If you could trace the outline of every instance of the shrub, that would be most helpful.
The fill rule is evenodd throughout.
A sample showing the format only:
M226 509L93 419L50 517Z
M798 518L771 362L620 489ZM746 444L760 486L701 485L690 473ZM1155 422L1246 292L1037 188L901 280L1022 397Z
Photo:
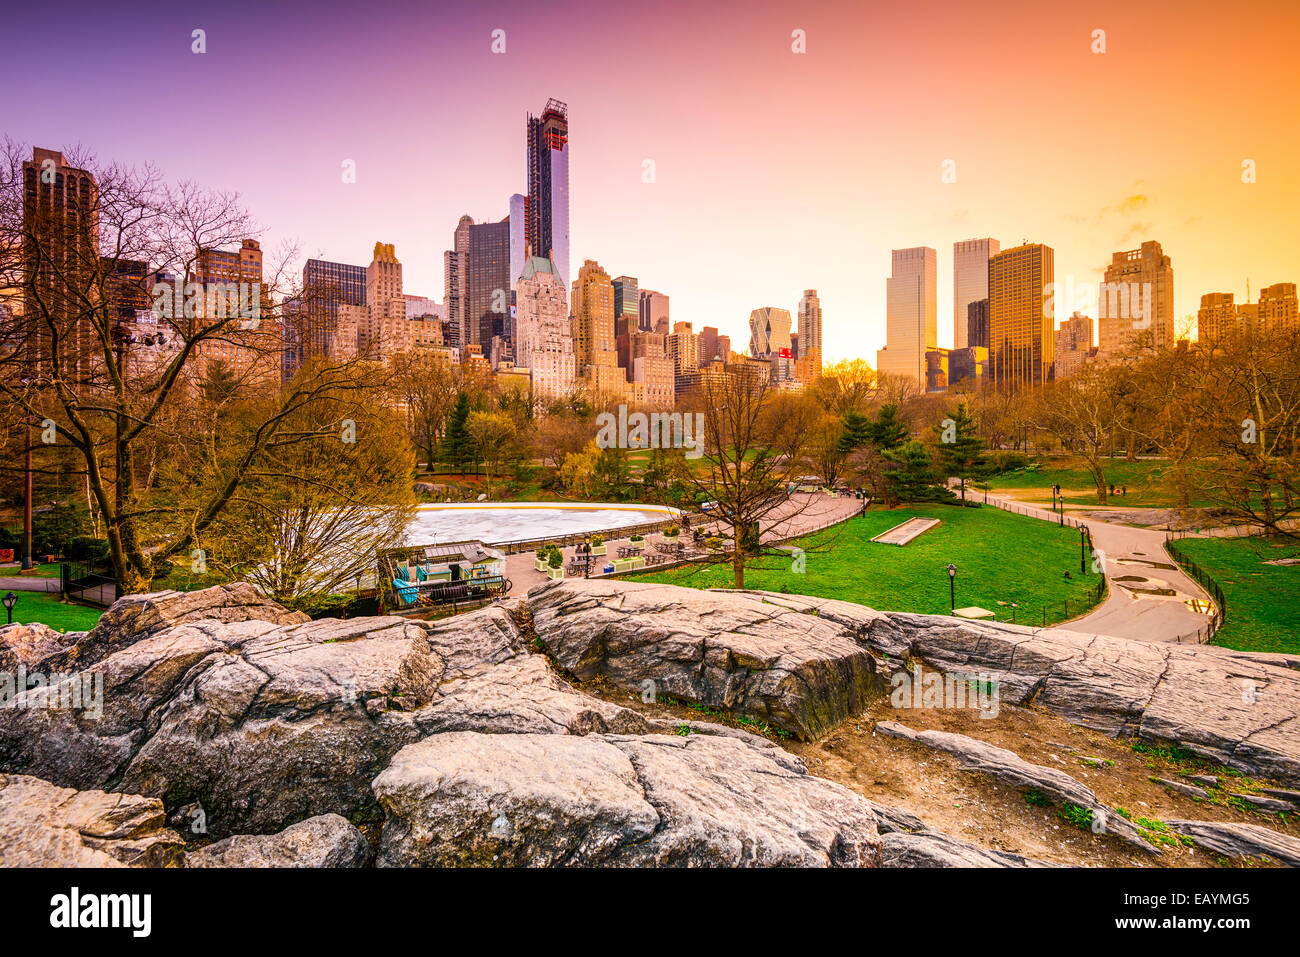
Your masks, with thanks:
M90 536L76 536L71 538L63 545L62 554L66 560L80 562L96 562L106 560L109 556L109 543L105 540L97 539Z
M550 554L548 561L549 566L553 569L559 569L562 565L563 561L561 552L557 549L553 548Z
M638 534L630 536L630 542L643 542L645 538L641 535Z
M711 536L706 539L706 546L711 550L720 550L723 545L723 539L717 536Z
M598 534L591 535L591 544L594 546L599 546L604 544L604 539L602 535Z
M680 533L680 529L677 525L673 525L668 528L664 534L668 537L677 537Z

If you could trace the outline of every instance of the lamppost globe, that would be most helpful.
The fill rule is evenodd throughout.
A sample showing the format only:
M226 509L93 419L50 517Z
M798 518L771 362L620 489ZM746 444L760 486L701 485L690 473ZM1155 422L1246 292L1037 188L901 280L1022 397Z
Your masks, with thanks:
M14 592L10 591L0 601L2 602L7 614L8 623L12 624L12 611L17 600L17 596Z
M950 563L947 567L948 574L950 578L955 578L956 572L957 570L955 565Z

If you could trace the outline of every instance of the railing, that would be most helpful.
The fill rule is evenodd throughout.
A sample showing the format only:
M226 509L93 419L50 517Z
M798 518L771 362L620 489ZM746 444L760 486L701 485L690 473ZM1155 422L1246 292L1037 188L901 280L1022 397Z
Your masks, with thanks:
M386 578L381 581L380 594L384 610L399 614L449 609L453 614L488 603L507 594L512 586L511 582L503 576L485 576L449 581L428 581L410 585L400 590ZM414 592L414 598L403 598L402 591Z
M106 609L115 602L119 595L118 584L110 569L102 566L94 567L76 563L63 563L60 567L61 592L64 599Z
M644 535L664 530L672 526L681 524L681 516L658 521L602 530L577 532L563 535L551 535L534 538L492 543L492 547L500 550L508 555L537 550L547 544L554 544L561 548L581 543L599 534L606 542L614 539L629 538L634 535Z
M1223 591L1217 582L1175 543L1179 536L1174 533L1166 533L1165 549L1176 562L1210 594L1214 604L1210 620L1206 625L1196 631L1181 635L1175 640L1180 643L1205 643L1220 630L1226 619L1226 601Z

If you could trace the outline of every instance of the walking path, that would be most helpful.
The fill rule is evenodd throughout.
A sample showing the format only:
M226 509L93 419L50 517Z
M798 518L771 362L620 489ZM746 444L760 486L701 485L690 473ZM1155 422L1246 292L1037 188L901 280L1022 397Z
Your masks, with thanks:
M1096 551L1104 553L1104 568L1109 587L1107 599L1090 613L1060 626L1071 630L1152 641L1195 640L1186 638L1209 624L1211 609L1210 597L1196 582L1184 573L1164 549L1165 532L1124 525L1089 517L1086 521ZM1058 521L1057 513L1005 496L989 494L989 504L1001 502L1015 505L1017 510L1047 521Z
M859 514L863 503L856 498L815 493L796 493L774 512L762 535L763 542L776 542L798 537ZM547 581L546 574L536 570L532 551L508 556L506 560L507 577L512 583L511 595L522 595L532 588ZM683 531L683 539L698 529L707 535L718 534L720 522L692 515L690 533ZM628 544L628 539L607 539L606 543L609 556L617 555L618 546ZM574 546L562 550L566 569L574 553ZM663 540L661 534L646 535L647 547Z

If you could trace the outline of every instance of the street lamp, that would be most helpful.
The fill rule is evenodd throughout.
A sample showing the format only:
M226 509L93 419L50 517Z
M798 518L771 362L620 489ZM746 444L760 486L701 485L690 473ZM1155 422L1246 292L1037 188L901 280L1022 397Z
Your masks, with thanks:
M6 594L3 599L0 599L5 607L9 624L13 624L12 612L18 596L12 591Z
M1086 525L1080 524L1080 545L1081 549L1080 556L1080 570L1081 574L1086 574L1086 547L1085 543L1088 536L1088 530Z
M956 565L950 563L947 566L947 570L950 581L950 613L955 611L955 578L957 571Z

